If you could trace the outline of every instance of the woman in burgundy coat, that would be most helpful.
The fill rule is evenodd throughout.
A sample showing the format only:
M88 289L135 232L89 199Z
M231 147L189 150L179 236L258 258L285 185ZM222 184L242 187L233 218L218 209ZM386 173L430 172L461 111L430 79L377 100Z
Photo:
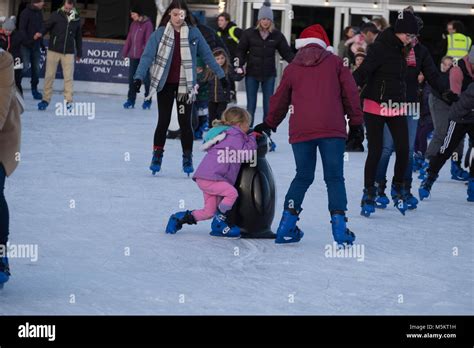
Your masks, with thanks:
M317 24L306 28L296 42L297 54L294 59L285 70L280 84L274 96L271 97L269 115L263 123L255 127L256 132L275 130L290 110L289 131L289 141L292 146L296 163L296 176L292 182L285 199L283 215L277 233L276 243L285 243L298 242L304 234L296 225L306 191L313 182L318 148L320 153L326 182L333 234L335 241L339 244L352 244L356 237L346 226L345 212L348 208L343 173L345 143L347 136L345 114L349 116L349 126L353 129L360 128L363 122L358 91L357 87L349 69L344 66L341 58L333 54L327 35L322 27Z

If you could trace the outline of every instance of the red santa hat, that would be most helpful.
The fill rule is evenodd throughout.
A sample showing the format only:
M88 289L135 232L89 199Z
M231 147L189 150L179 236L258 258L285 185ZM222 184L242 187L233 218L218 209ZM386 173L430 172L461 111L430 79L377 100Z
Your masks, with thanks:
M315 43L319 45L330 52L334 52L334 47L330 46L330 42L328 37L323 27L319 24L315 24L310 26L303 30L301 34L299 39L296 39L295 44L297 50L309 44Z

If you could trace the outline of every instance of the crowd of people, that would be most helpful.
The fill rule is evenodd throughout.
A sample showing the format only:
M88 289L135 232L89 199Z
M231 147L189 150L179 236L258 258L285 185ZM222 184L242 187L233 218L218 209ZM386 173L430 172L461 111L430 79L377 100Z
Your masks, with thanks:
M420 201L412 194L413 173L417 171L422 182L418 193L421 200L428 197L441 168L451 158L451 179L468 182L468 201L474 202L474 169L471 152L474 135L474 49L460 22L454 20L447 25L446 54L439 69L419 37L423 24L423 19L408 6L391 26L381 17L366 21L359 27L347 27L336 54L323 27L317 23L305 29L295 43L297 54L292 50L284 35L275 27L272 6L266 1L259 10L256 25L242 31L225 12L216 17L217 31L202 23L190 11L185 0L172 0L156 30L139 5L129 11L132 21L122 54L130 60L128 93L124 109L135 107L137 95L145 85L144 109L151 109L153 95L157 98L158 120L154 135L151 168L153 175L161 170L173 107L176 102L182 150L182 169L188 176L194 172L193 145L195 139L203 139L206 154L193 177L204 196L205 207L200 210L178 212L170 216L166 232L175 233L185 225L212 218L212 236L239 237L239 228L227 221L238 194L234 186L241 163L220 162L218 152L226 147L236 150L255 151L257 139L264 133L271 135L289 113L289 138L296 164L296 174L286 194L276 239L276 243L291 243L300 241L304 234L297 226L306 192L313 182L318 148L321 155L334 240L342 247L353 244L356 235L347 228L347 202L343 171L345 151L364 151L363 140L367 138L367 158L365 163L361 215L368 217L379 208L386 208L390 201L386 193L388 164L393 151L397 155L389 192L395 208L405 215L406 210L415 210ZM3 193L4 182L17 166L13 156L18 152L22 75L31 69L31 90L40 110L46 110L51 100L53 83L58 63L62 65L64 77L64 97L68 105L72 105L74 60L80 59L82 46L80 23L74 0L67 0L44 24L41 14L44 1L33 0L20 16L18 30L14 19L8 18L3 22L0 34L0 84L1 94L0 123L1 162L0 171L0 245L6 244L8 233L8 209ZM43 95L38 91L39 57L44 48L43 37L49 33L50 38L46 61L45 85ZM247 96L246 110L230 104L236 103L236 82L243 79ZM275 93L276 53L289 63ZM255 127L257 97L260 86L263 94L263 118ZM8 262L5 256L0 261L0 283L8 278ZM471 168L469 174L463 167L464 139L467 133L470 138L470 149L464 157L464 166ZM269 149L276 150L273 142Z

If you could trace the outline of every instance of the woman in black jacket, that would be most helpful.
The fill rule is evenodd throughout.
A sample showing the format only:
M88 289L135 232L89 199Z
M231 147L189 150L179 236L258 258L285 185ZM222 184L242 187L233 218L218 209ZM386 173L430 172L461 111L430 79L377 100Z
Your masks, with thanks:
M433 89L441 94L444 92L442 87L441 76L427 48L423 45L415 38L411 43L411 48L406 59L407 63L406 84L406 101L410 107L405 115L407 119L409 146L408 163L403 180L403 187L407 202L408 209L416 209L418 201L411 193L413 158L418 121L420 117L420 113L418 93L418 75L422 72L424 77ZM383 208L390 202L384 192L387 183L386 176L387 170L391 155L394 150L394 143L387 126L384 126L383 149L376 176L377 190L377 197L376 202L378 207ZM416 17L418 24L418 29L421 30L423 26L422 18Z
M273 21L273 13L268 2L265 2L259 11L258 16L258 23L256 28L249 28L243 32L237 49L238 65L237 73L242 74L244 65L247 64L245 73L246 75L245 81L247 97L247 109L252 117L252 125L253 125L257 101L257 94L260 85L262 86L264 115L263 120L266 118L269 108L269 100L274 91L276 73L275 58L276 50L289 63L293 60L294 54L289 45L284 35L278 30L274 28Z
M406 103L406 77L407 63L406 58L410 48L410 42L418 33L418 26L415 16L410 12L405 11L400 13L394 27L390 27L380 33L375 42L369 46L366 58L362 64L353 74L355 80L362 89L363 106L368 144L368 154L365 165L364 192L361 204L362 209L361 214L367 217L375 211L375 200L376 196L375 179L378 164L382 153L383 143L383 131L386 123L393 138L396 155L395 171L392 183L393 199L395 206L403 215L407 209L407 205L403 190L403 181L408 162L409 145L406 113L400 103Z

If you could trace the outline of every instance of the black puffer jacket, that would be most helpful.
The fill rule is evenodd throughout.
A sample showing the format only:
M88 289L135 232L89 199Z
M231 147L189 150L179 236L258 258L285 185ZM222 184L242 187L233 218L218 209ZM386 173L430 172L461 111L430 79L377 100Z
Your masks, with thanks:
M55 52L63 54L74 54L78 57L82 57L82 38L80 21L80 17L75 9L72 11L74 14L74 18L69 21L68 16L61 8L50 16L45 25L44 35L48 32L50 33L50 39L48 49Z
M226 76L228 83L227 89L225 91L219 79L215 75L207 81L207 85L209 93L209 102L213 102L217 103L224 102L229 103L230 99L231 85L232 87L231 81L238 81L242 80L243 76L235 73L230 69Z
M406 55L410 47L405 47L395 34L394 29L390 27L379 34L373 44L369 45L367 55L364 61L358 69L354 71L353 76L358 86L362 88L361 98L369 99L378 102L387 102L390 100L393 102L405 102L407 98L406 76L407 70Z
M246 72L247 75L255 78L259 81L263 81L276 75L275 57L276 51L289 63L293 60L294 54L289 45L284 35L279 30L274 29L264 41L257 28L251 28L243 31L237 50L237 56L241 67L247 63Z

